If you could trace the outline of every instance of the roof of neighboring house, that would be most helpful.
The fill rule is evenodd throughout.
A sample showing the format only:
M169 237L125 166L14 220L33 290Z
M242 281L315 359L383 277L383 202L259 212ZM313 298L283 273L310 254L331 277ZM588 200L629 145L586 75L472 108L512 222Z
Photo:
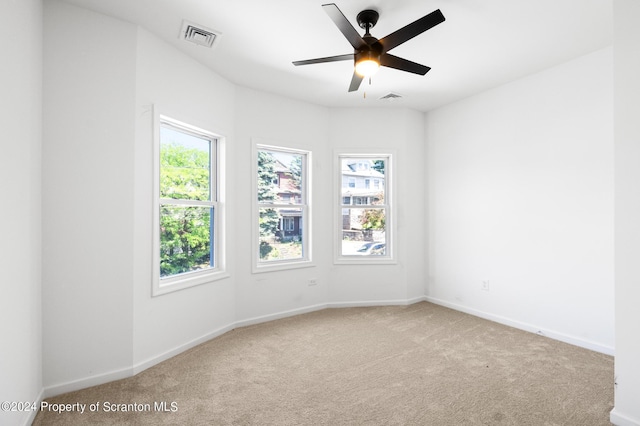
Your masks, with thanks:
M362 162L352 162L342 161L342 175L354 176L363 177L370 177L375 178L384 179L384 174L373 168L373 163L370 161L368 161L368 168L357 168L357 164Z
M289 173L290 173L289 167L288 167L278 159L275 159L274 169L276 172Z

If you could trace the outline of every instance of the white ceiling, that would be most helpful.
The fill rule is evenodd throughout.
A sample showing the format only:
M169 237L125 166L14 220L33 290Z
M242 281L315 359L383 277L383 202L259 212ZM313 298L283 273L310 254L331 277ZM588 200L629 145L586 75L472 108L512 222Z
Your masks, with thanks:
M387 106L394 105L426 111L611 45L613 37L612 0L336 0L336 4L360 33L355 17L363 9L376 9L381 16L371 34L379 39L436 9L441 9L447 21L392 50L392 54L432 67L425 77L382 67L370 84L364 80L358 92L347 93L354 65L349 61L294 67L292 61L350 53L354 50L320 6L329 1L311 0L65 0L70 3L138 24L207 66L233 83L322 105L336 107ZM223 35L212 50L178 39L183 19L220 31ZM378 99L392 91L404 97L391 102Z

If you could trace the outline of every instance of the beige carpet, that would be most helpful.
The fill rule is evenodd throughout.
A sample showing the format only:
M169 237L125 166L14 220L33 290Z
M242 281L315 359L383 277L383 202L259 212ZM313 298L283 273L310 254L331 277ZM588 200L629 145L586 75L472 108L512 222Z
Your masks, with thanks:
M134 377L48 399L49 404L86 404L85 413L39 412L34 425L160 425L511 425L609 425L609 412L613 407L613 358L427 303L419 303L412 306L330 309L235 330L147 370ZM137 404L137 411L105 411L124 407L114 404ZM166 402L166 411L158 411L154 403ZM96 411L90 412L90 405L100 401Z

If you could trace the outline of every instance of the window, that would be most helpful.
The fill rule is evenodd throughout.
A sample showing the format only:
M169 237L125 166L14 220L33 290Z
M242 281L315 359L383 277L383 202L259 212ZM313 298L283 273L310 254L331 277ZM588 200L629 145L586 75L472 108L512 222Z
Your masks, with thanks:
M340 202L338 209L339 218L337 222L339 226L336 263L366 263L371 262L388 263L393 261L391 240L392 232L391 222L392 216L390 183L391 177L391 155L347 154L339 154L337 158L337 165L340 175L337 181L341 183L337 197Z
M284 216L283 219L283 227L284 231L288 232L295 231L295 222L296 224L294 217L288 216Z
M219 146L221 142L219 136L163 116L157 116L157 133L155 139L155 209L154 220L154 276L153 295L158 295L207 282L220 277L223 271L221 210L220 199Z
M255 181L254 188L255 195L254 222L254 272L258 272L295 267L310 266L311 258L309 228L310 219L309 184L309 152L268 145L256 144L254 152Z
M358 196L354 196L353 198L354 200L354 204L357 205L366 205L370 204L370 202L369 197Z

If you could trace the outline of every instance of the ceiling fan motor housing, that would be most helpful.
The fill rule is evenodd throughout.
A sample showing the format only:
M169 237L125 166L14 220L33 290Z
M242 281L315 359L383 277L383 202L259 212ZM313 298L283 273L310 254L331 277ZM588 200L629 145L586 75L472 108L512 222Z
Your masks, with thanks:
M370 49L362 49L354 53L354 63L356 64L362 61L368 60L372 60L380 64L381 51L373 47L375 46L370 46Z
M356 19L360 27L368 31L369 29L374 27L379 19L379 15L377 11L373 10L363 10L357 15Z

